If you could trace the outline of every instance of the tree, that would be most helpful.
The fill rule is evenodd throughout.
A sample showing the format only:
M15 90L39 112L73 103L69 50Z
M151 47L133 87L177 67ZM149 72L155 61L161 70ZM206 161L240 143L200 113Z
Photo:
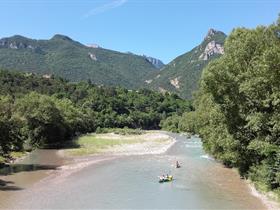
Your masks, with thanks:
M19 126L17 122L13 119L12 120L13 104L13 100L11 97L7 96L0 96L0 134L1 132L0 139L0 155L3 155L2 156L7 154L11 151L18 151L22 149L22 139L19 132Z
M60 144L65 141L66 135L66 125L64 120L59 110L55 105L51 97L33 92L26 95L22 98L16 100L15 105L15 114L14 118L19 120L22 124L21 130L22 134L26 137L27 141L30 145L39 147L46 146L56 146Z
M280 39L277 34L280 29L279 23L265 27L261 26L254 29L237 28L228 37L225 44L225 53L222 57L211 63L204 69L200 84L200 88L197 94L195 104L197 120L197 130L203 137L204 148L217 158L223 161L226 165L238 167L242 175L249 176L255 181L264 183L268 189L276 189L280 187L279 179L280 167L279 169L280 137L280 114Z

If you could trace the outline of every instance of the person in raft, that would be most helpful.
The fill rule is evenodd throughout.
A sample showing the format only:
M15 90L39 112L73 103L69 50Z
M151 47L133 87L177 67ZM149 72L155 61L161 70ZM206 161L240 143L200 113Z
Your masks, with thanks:
M181 167L178 161L176 161L176 168L180 168Z

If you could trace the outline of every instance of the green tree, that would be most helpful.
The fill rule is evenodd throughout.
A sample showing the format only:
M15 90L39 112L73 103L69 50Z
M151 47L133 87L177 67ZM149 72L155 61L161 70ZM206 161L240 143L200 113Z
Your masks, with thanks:
M56 146L65 141L66 134L65 122L59 110L55 105L51 97L32 92L26 95L22 98L16 100L15 105L15 114L14 118L19 120L22 124L21 133L26 137L27 141L30 145L39 147L46 146Z
M211 63L204 69L200 85L199 91L196 95L195 106L196 109L197 125L196 131L202 135L205 149L219 159L223 161L226 165L238 167L242 175L249 176L252 180L263 183L267 189L279 189L280 185L279 180L280 166L279 162L280 144L279 140L280 134L279 130L280 110L280 38L278 35L280 28L280 24L273 24L267 27L260 26L254 29L237 28L228 37L225 44L225 54L217 60Z

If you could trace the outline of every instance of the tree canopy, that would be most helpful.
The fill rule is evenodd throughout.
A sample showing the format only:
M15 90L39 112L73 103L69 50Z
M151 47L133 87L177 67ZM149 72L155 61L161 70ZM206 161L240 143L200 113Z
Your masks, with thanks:
M35 147L59 147L64 145L75 136L89 132L94 132L98 128L122 128L159 129L160 121L174 114L181 114L191 109L191 102L180 99L177 95L168 93L164 94L145 89L135 90L129 90L119 87L98 87L90 82L70 83L60 78L44 78L31 74L13 73L5 71L0 71L0 130L1 134L0 141L0 155L5 156L11 151L27 149L31 149Z

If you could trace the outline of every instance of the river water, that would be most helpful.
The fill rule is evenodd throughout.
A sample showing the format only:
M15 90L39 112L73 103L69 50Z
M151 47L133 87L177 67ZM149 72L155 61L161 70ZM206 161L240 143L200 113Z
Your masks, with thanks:
M240 179L237 173L233 170L225 168L220 164L213 160L204 153L200 139L196 137L187 138L176 134L171 134L178 141L164 154L158 155L124 156L103 161L90 165L65 176L63 170L58 172L52 172L52 175L38 181L34 184L20 190L0 192L0 207L11 208L40 209L82 209L80 208L117 209L121 208L130 209L266 209L260 200L252 195L244 180ZM169 173L175 177L174 181L166 183L158 183L158 175ZM179 170L173 166L177 159L183 165ZM46 174L46 171L38 169L35 173ZM2 196L6 193L6 197Z

